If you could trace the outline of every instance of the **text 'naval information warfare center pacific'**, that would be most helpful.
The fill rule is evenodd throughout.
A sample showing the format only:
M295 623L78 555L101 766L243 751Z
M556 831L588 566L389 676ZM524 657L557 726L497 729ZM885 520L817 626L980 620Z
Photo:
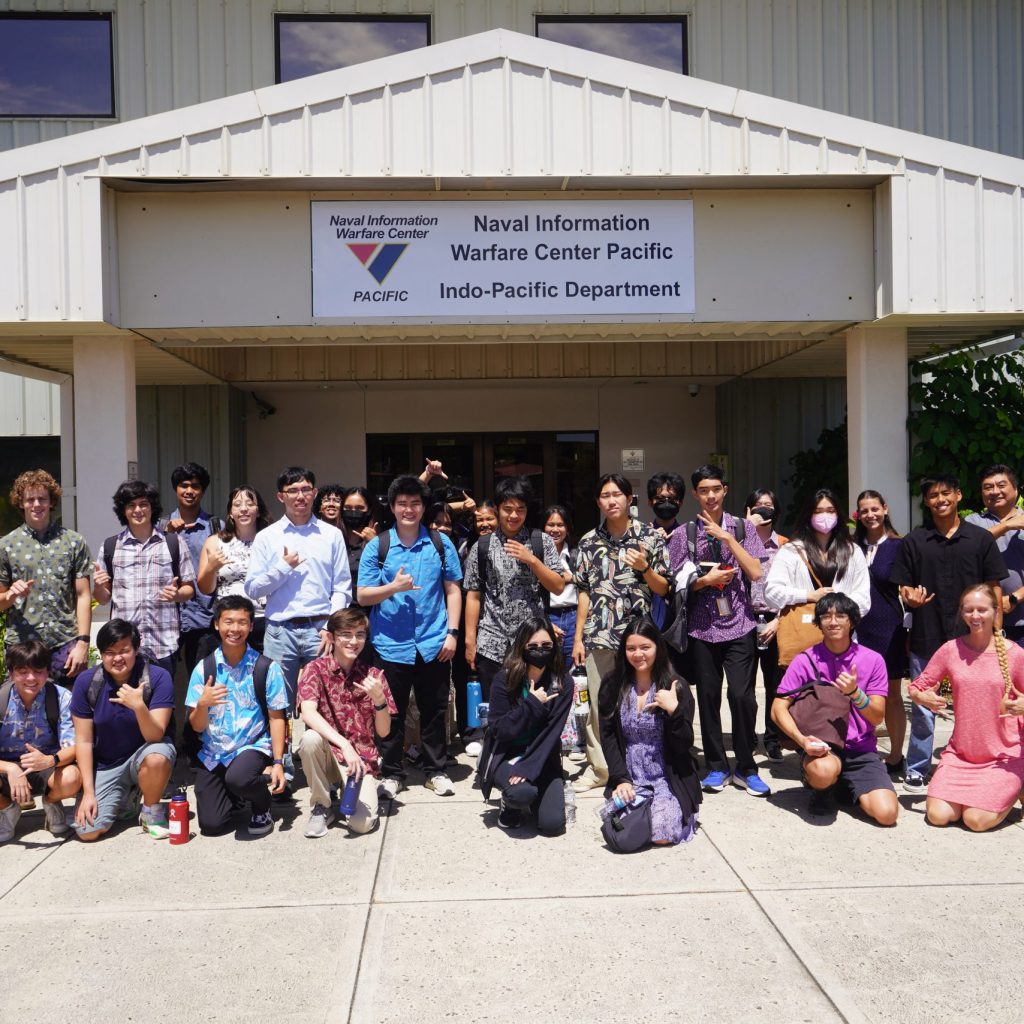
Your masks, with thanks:
M693 212L691 200L594 200L590 201L384 202L311 201L313 314L317 319L342 321L381 318L435 318L441 320L677 316L693 313L695 306Z

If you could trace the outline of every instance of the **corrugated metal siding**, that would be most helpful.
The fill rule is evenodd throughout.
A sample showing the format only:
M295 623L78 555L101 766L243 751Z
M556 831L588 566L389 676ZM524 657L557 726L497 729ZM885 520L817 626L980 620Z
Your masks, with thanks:
M207 511L223 516L230 488L243 482L246 463L246 433L244 419L244 394L229 386L145 386L136 388L139 477L159 486L166 512L174 508L176 501L169 475L175 466L187 461L197 462L206 467L211 474L211 487L203 503Z
M10 373L0 372L0 437L21 436L60 436L60 386Z
M785 481L793 472L788 460L795 452L814 446L822 430L838 426L846 414L846 387L844 379L807 379L765 380L739 379L719 386L716 390L716 421L718 450L729 455L730 508L740 512L747 495L756 487L766 487L776 491L782 511L789 507L794 489ZM765 476L765 467L773 467L774 478Z
M1024 156L1024 7L1019 0L611 0L598 4L588 0L382 0L374 5L361 0L119 0L0 0L0 10L114 11L118 116L122 121L274 84L274 13L432 14L432 40L437 43L499 27L533 35L535 14L690 14L690 73L697 77L1016 156ZM96 127L104 121L0 120L0 149L8 149Z

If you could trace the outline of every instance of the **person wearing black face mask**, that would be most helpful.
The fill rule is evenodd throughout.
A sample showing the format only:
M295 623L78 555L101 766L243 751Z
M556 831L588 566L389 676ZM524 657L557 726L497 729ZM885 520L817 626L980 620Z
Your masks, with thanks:
M487 731L479 762L480 787L486 800L494 787L502 794L497 824L506 830L520 827L525 814L533 813L540 834L558 835L565 830L564 781L561 760L561 732L573 702L573 689L562 685L564 662L562 647L547 619L532 615L520 624L505 662L492 681Z
M352 579L357 579L360 556L365 545L378 534L375 527L374 500L366 488L357 486L346 489L344 493L341 512L341 527L344 533Z
M654 515L654 524L666 540L678 525L678 517L686 490L685 482L681 476L675 473L664 472L655 474L647 481L647 491L648 501Z
M767 605L764 594L765 583L772 563L779 549L788 539L774 531L779 514L777 496L769 489L754 489L746 499L746 518L755 524L764 551L760 558L762 569L762 577L751 584L751 599L757 623L758 645L757 655L765 692L764 711L764 749L769 760L777 763L783 760L779 731L771 717L771 710L784 670L778 663L778 648L776 638L779 615Z

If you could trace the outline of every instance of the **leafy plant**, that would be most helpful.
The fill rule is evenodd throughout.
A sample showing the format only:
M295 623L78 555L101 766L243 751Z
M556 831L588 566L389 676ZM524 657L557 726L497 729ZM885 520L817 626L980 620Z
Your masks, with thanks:
M949 355L934 363L915 363L911 365L912 383L910 387L911 404L916 407L908 418L908 427L913 438L910 461L911 481L939 472L953 473L960 479L963 496L962 507L982 508L978 472L993 463L1006 463L1018 471L1024 461L1024 432L1020 426L1024 419L1024 356L1018 351L977 359L965 350Z
M793 473L785 482L793 486L793 496L786 514L788 523L792 523L805 504L819 488L828 487L839 496L845 510L849 505L848 474L848 438L847 417L836 427L822 429L815 447L795 453L789 460L794 469Z

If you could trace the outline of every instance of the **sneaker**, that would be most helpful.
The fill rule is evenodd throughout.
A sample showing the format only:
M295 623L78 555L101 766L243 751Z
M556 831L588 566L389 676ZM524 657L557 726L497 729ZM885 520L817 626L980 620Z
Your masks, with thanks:
M442 773L438 773L428 778L424 784L426 788L433 790L438 796L445 796L454 795L455 791L454 785L448 776Z
M919 774L911 772L908 770L905 775L902 785L903 791L911 795L922 795L926 792L927 786L926 780Z
M378 786L378 799L394 800L402 787L402 783L400 779L392 777L384 778Z
M0 844L8 842L14 837L17 824L22 813L20 806L16 803L12 802L8 807L0 810Z
M733 773L732 780L733 784L739 787L745 789L748 795L756 797L765 797L771 794L771 788L764 782L756 772L746 776L742 776L737 773Z
M465 748L465 752L469 757L478 758L482 750L482 744L478 741L470 741Z
M520 827L522 820L522 811L509 807L504 800L501 800L497 822L498 826L506 830L510 830Z
M142 797L141 792L138 788L133 786L127 793L123 803L118 810L118 820L134 820L139 816L141 809Z
M592 767L588 767L578 779L573 784L573 789L575 793L585 793L597 788L602 788L607 784L606 780L602 780L597 776Z
M63 804L59 802L51 802L44 800L43 804L45 823L45 827L53 836L65 835L70 829Z
M765 750L768 761L775 763L781 763L784 759L783 752L779 743L773 740L769 740L765 742Z
M325 836L329 828L336 819L334 809L318 803L312 806L309 818L303 835L308 838L319 838Z
M271 813L269 811L262 813L253 814L250 819L247 830L249 835L256 836L265 835L273 830L273 819Z
M895 782L903 780L906 777L907 765L905 757L901 757L900 762L893 764L885 761L885 767L890 779Z
M701 781L701 787L706 792L722 792L729 781L732 773L728 771L711 770Z
M144 808L141 812L138 819L140 827L152 838L156 840L167 839L170 834L167 813L161 803L159 811L148 811Z

